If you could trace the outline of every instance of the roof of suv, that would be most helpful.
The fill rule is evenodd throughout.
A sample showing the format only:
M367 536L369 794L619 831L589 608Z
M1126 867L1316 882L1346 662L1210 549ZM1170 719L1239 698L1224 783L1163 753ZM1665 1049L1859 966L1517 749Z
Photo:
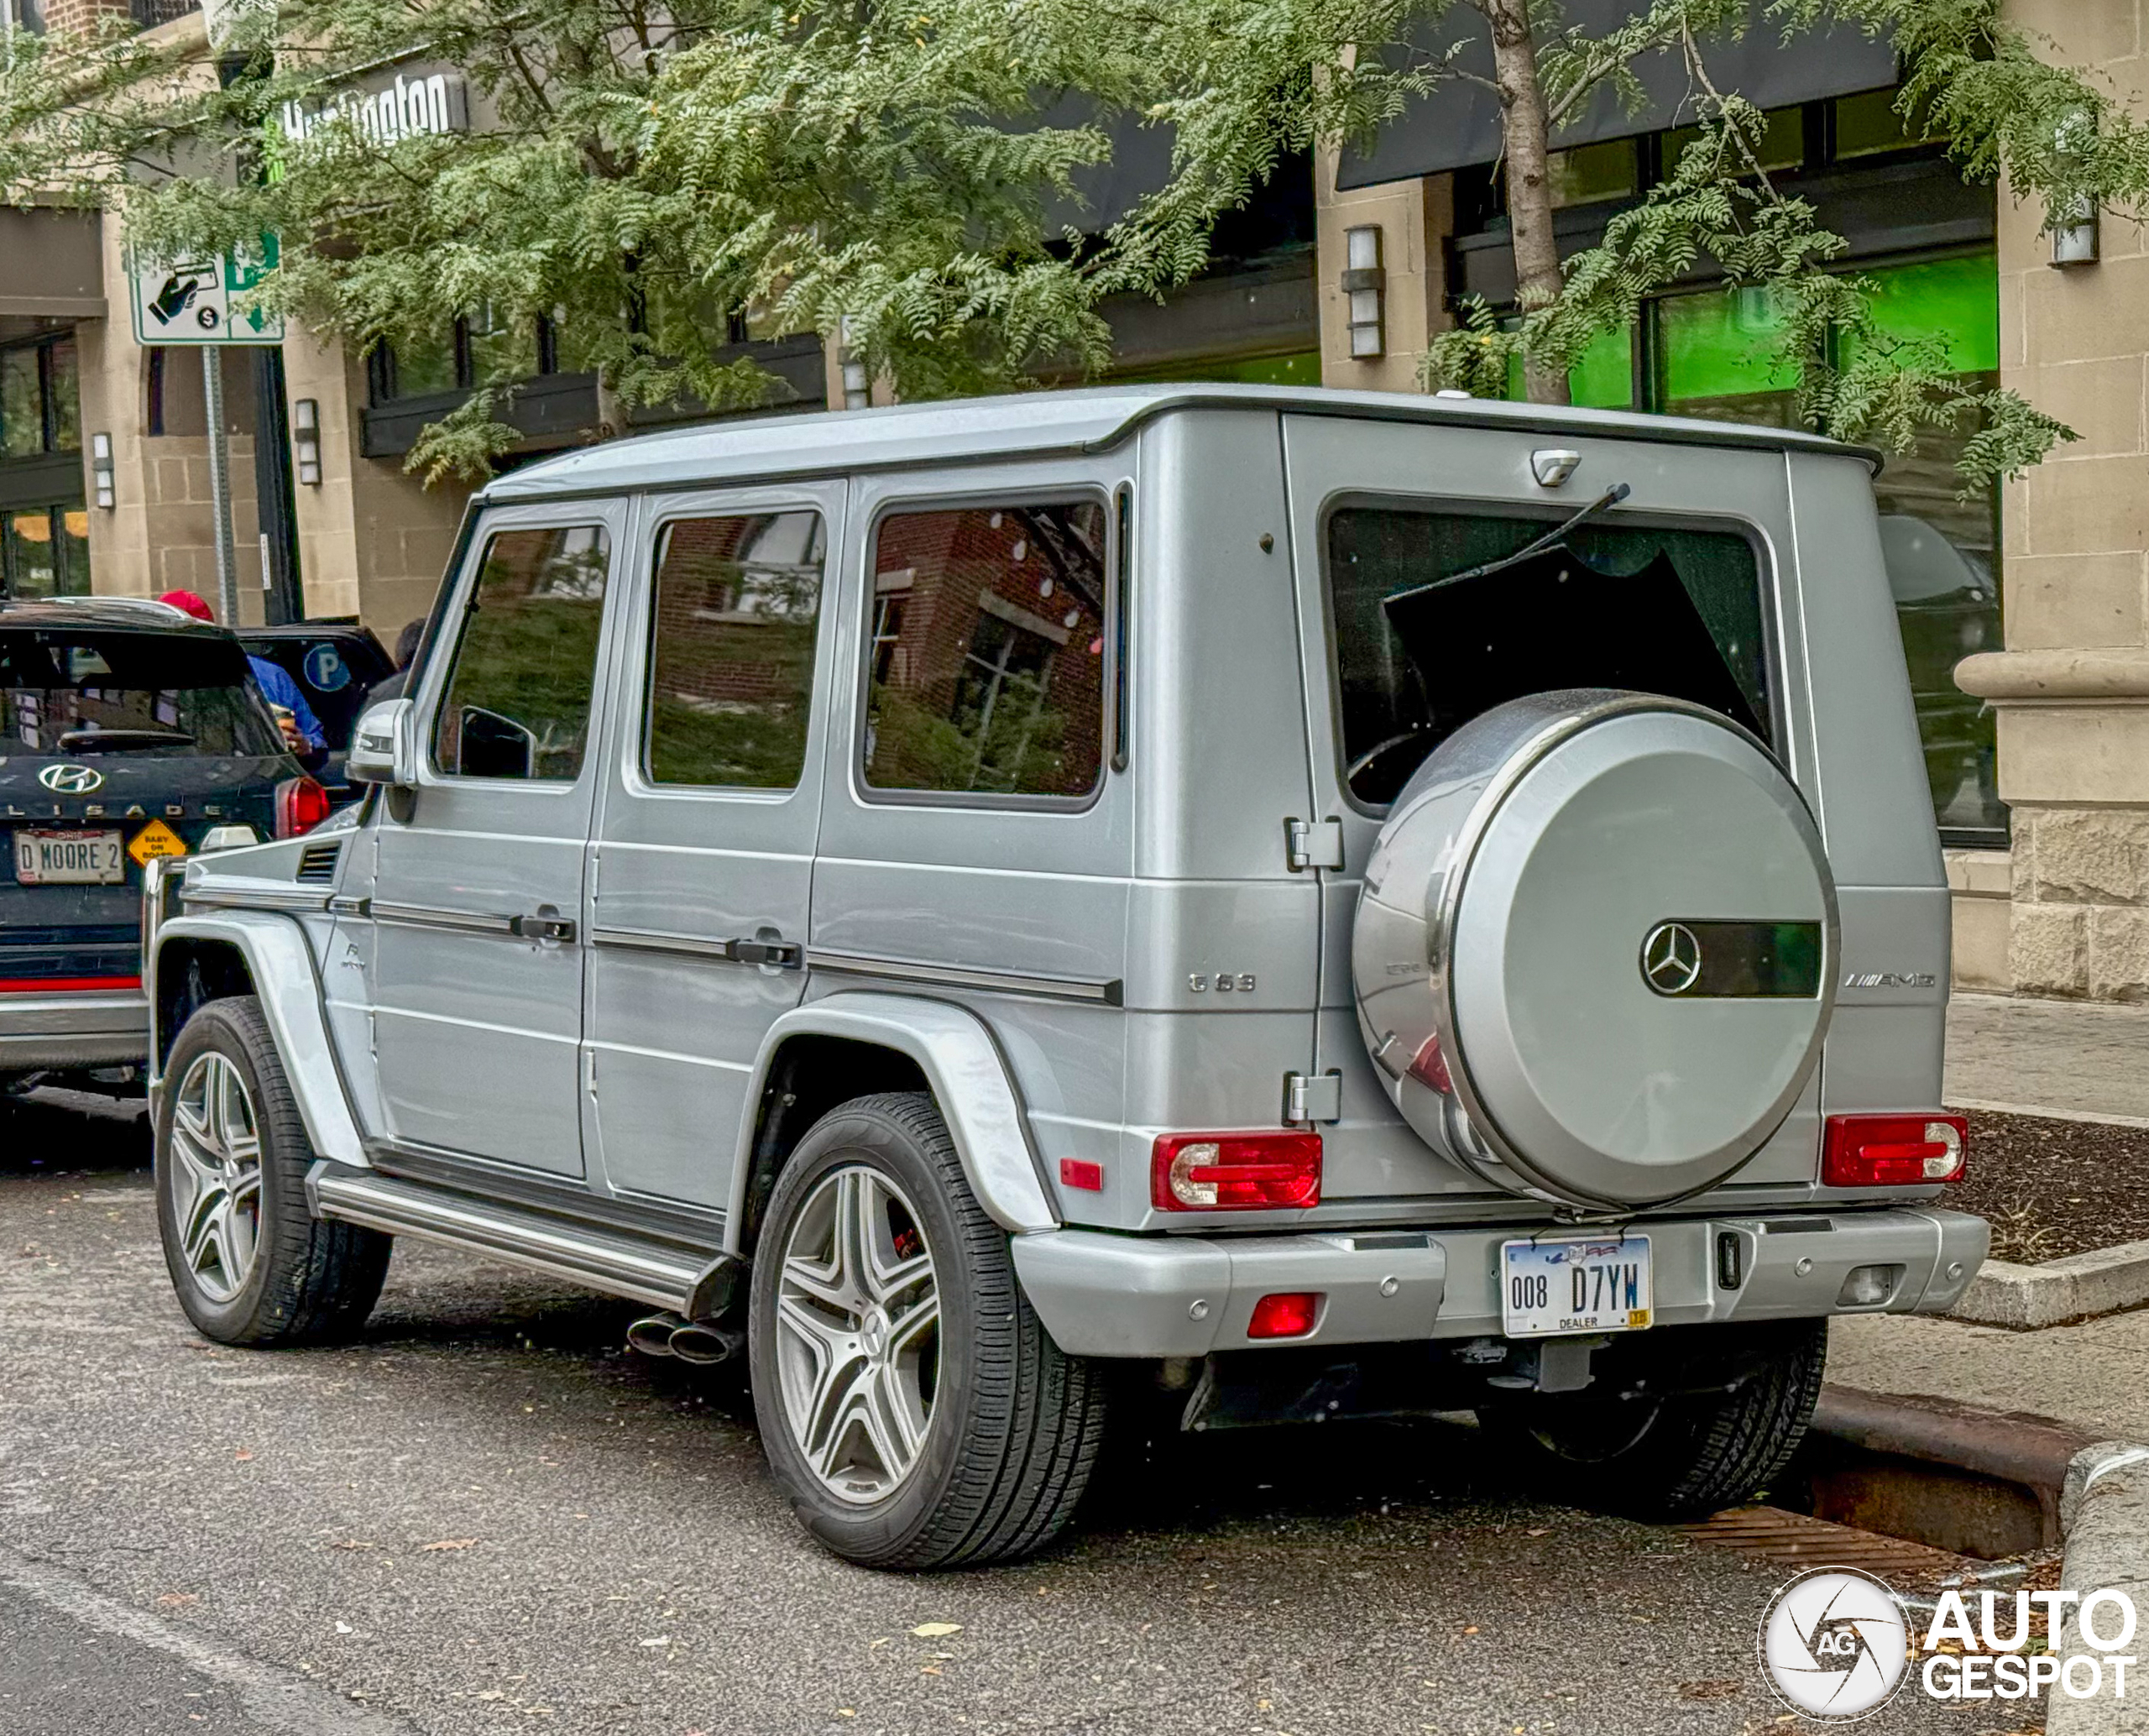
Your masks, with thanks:
M1586 433L1665 442L1795 450L1860 458L1878 470L1880 454L1804 431L1642 414L1422 395L1252 385L1167 384L1085 388L709 423L610 442L558 455L494 479L479 498L493 502L693 485L702 483L1101 450L1117 445L1144 421L1174 408L1263 407L1298 413L1538 431L1556 437Z
M0 627L34 627L166 631L198 636L227 635L225 629L213 623L199 620L173 607L146 599L117 597L79 597L50 599L19 600L0 599Z

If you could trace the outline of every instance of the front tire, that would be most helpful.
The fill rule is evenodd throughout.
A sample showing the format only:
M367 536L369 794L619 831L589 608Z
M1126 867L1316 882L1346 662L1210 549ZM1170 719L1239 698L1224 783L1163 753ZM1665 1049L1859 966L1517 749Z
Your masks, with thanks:
M1093 1365L1059 1352L1020 1292L1006 1235L976 1204L942 1117L925 1094L882 1094L841 1105L809 1130L776 1184L759 1238L750 1301L749 1362L765 1452L802 1524L831 1551L864 1566L913 1571L1015 1559L1043 1547L1070 1519L1095 1461L1105 1425L1103 1381Z
M1780 1476L1802 1440L1819 1398L1827 1347L1827 1320L1803 1319L1757 1326L1671 1329L1710 1335L1695 1347L1728 1373L1728 1390L1681 1392L1670 1357L1653 1379L1629 1380L1616 1366L1602 1371L1590 1389L1574 1394L1533 1394L1480 1409L1480 1423L1493 1440L1493 1461L1516 1466L1535 1486L1560 1500L1652 1519L1695 1518L1744 1500Z
M393 1241L378 1231L313 1219L306 1205L304 1178L316 1158L256 996L215 1000L197 1009L175 1040L166 1064L154 1143L154 1174L159 1232L180 1306L203 1336L229 1345L255 1346L334 1341L356 1332L369 1314L384 1282Z

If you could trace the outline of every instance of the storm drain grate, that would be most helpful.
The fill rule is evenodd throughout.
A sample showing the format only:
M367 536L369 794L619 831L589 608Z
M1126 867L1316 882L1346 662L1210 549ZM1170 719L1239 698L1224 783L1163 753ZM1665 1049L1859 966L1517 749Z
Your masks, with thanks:
M1698 1541L1763 1560L1796 1567L1826 1566L1860 1568L1890 1582L1937 1579L1978 1564L1946 1550L1775 1508L1761 1506L1723 1510L1705 1521L1681 1525L1676 1529Z

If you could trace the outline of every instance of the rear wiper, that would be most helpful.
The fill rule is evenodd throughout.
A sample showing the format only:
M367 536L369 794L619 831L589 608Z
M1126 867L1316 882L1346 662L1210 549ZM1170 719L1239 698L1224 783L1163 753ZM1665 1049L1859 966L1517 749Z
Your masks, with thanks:
M110 728L64 731L58 739L60 750L69 752L124 751L132 748L196 745L196 738L185 732L145 728Z
M1559 542L1572 531L1627 499L1632 491L1629 485L1620 482L1565 521L1514 552L1457 573L1451 574L1383 599L1383 605L1449 585L1493 573L1525 561Z

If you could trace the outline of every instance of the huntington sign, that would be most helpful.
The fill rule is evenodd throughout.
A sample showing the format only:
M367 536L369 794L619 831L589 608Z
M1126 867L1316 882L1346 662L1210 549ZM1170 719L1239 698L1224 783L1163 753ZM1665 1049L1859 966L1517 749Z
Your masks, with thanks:
M469 127L467 89L460 75L436 73L409 77L399 73L391 84L377 91L344 91L323 102L310 106L294 101L283 105L280 116L281 132L289 141L301 142L337 118L348 118L359 133L375 144L390 144L410 136L465 132Z

